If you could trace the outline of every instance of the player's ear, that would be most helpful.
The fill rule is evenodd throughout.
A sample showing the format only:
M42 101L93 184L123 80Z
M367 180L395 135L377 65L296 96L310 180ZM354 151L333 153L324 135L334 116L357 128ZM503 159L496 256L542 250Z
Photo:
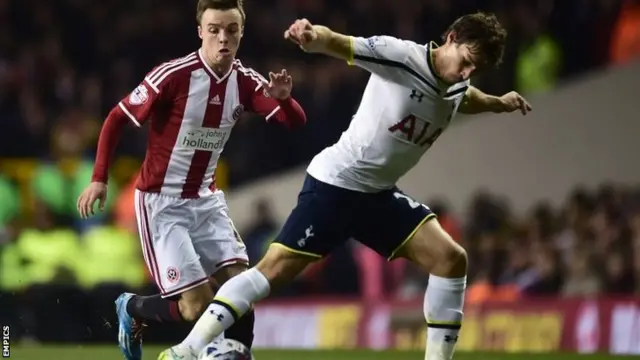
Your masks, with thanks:
M454 43L456 40L456 33L454 31L450 31L447 35L446 38L446 43Z
M200 39L203 39L202 28L203 27L199 25L197 28L198 32L198 35Z

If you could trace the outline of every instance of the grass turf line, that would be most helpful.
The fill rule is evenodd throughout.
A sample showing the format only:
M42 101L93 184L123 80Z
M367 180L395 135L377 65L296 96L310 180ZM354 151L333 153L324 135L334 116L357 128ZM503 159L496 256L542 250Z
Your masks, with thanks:
M255 350L257 360L298 360L302 359L309 360L421 360L425 358L423 352L407 351L392 351L342 350ZM116 360L123 359L115 346L36 346L32 347L11 347L11 359L22 360ZM531 354L483 353L477 352L456 353L455 360L610 360L620 357L605 354L585 355L562 353ZM156 360L158 355L164 348L153 346L145 346L143 360Z

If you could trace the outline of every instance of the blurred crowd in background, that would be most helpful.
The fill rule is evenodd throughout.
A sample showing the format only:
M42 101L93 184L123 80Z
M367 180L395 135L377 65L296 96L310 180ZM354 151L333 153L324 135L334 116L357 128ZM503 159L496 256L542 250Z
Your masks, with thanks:
M133 212L132 187L146 144L146 133L131 126L122 137L111 177L108 210L91 221L80 221L75 211L75 198L89 181L97 136L105 114L157 64L198 49L194 1L150 0L96 2L81 0L0 0L0 286L2 307L20 309L4 316L19 316L26 328L48 327L37 321L39 314L47 314L53 334L59 321L74 323L66 317L51 318L51 299L67 299L58 305L61 314L87 304L111 309L111 301L124 287L154 292L141 256ZM287 68L294 78L294 95L308 112L309 124L295 133L253 118L239 122L224 153L218 174L221 188L231 189L261 177L304 164L318 151L335 141L348 124L369 74L324 57L308 55L281 39L283 31L296 17L305 17L338 31L361 36L387 34L424 43L438 39L455 17L478 10L495 12L510 32L504 66L474 79L474 85L497 95L514 89L527 94L548 92L564 82L591 71L626 62L640 54L640 0L427 0L331 1L309 0L246 0L247 22L239 56L243 63L262 72ZM554 209L544 204L532 204L531 215L516 219L509 211L507 199L484 193L471 200L467 218L455 218L448 212L445 193L441 201L426 199L448 231L468 249L471 260L470 303L494 299L514 299L524 295L591 295L602 293L628 294L640 291L640 190L604 184L600 189L579 189L568 195L565 209ZM371 253L354 242L308 270L283 296L307 294L365 296L369 299L422 298L427 277L401 261L389 264L370 260ZM254 205L255 223L241 231L253 261L258 260L281 225L272 217L268 198ZM98 325L104 317L86 314L81 318Z

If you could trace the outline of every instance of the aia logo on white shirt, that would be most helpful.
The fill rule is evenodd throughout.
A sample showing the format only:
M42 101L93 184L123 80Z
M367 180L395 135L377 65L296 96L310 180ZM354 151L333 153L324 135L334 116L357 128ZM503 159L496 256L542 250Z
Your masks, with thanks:
M131 93L129 97L129 104L132 105L141 105L145 103L149 100L149 94L147 89L145 85L144 84L140 84L139 86L134 89Z
M435 129L435 132L431 128L431 123L412 115L408 115L400 121L388 128L389 132L396 138L402 141L423 147L424 146L428 147L431 146L442 132L442 129Z

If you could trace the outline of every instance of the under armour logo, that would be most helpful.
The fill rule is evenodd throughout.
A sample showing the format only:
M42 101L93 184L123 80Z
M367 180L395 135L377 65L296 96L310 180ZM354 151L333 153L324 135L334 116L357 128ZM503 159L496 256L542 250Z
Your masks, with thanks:
M458 339L458 336L456 335L445 335L444 337L444 341L447 343L456 343Z
M416 90L412 90L410 97L411 99L415 99L419 102L421 102L424 95L424 94L419 92Z
M314 236L313 230L313 226L311 224L305 231L305 237L304 237L297 241L298 246L303 247L306 245L306 240Z
M214 310L210 310L210 313L216 317L217 321L218 321L222 322L224 319L224 315L222 313L218 313Z

